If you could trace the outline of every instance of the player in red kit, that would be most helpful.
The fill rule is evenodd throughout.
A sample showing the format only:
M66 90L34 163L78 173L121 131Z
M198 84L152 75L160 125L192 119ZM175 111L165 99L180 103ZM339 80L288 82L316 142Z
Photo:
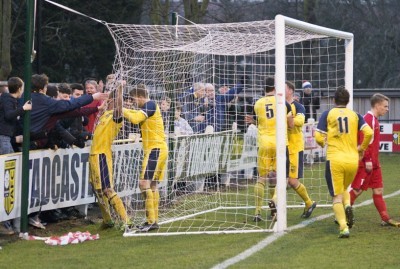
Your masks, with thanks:
M372 96L370 100L371 102L371 110L364 115L365 122L373 129L374 133L373 138L364 154L363 158L359 163L359 167L356 175L351 187L350 193L351 201L351 205L353 205L357 197L364 191L368 189L372 189L374 204L380 215L382 220L381 224L384 226L389 225L397 227L400 227L400 222L391 219L387 211L386 204L383 198L383 184L381 167L378 156L380 144L380 127L378 118L386 114L389 106L389 98L384 95L377 93ZM363 138L361 133L360 142Z

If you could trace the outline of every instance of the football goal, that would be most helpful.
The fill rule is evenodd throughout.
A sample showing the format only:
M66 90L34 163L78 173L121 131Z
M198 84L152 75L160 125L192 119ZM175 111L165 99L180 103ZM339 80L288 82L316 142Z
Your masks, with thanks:
M180 24L184 18L178 16L177 25L128 25L105 23L115 41L116 53L114 68L116 80L126 80L124 106L131 106L128 93L136 85L145 84L152 100L156 100L161 108L169 147L168 171L160 185L159 230L149 233L139 233L134 230L125 232L124 236L211 233L234 233L282 231L287 228L287 208L299 208L299 217L304 205L295 192L287 187L285 176L285 80L294 83L300 96L304 94L302 86L306 80L312 84L311 114L304 127L305 141L304 176L301 180L306 187L312 199L322 206L331 204L324 177L324 163L325 151L316 147L313 138L315 123L322 112L332 106L332 95L336 88L343 85L352 93L353 34L313 25L279 15L273 20L219 24ZM265 222L253 222L255 207L254 185L257 179L257 127L249 120L254 102L264 94L263 89L266 76L275 76L277 107L277 219L271 219L267 204L271 187L266 186L266 192L262 215ZM144 203L137 185L138 175L141 165L140 140L137 126L125 124L123 138L134 138L121 147L129 148L134 144L135 150L115 155L115 176L119 192L128 189L137 191L124 197L130 216L135 223L139 224L145 221ZM177 110L189 124L192 131L183 130L178 121ZM195 97L187 105L189 92Z

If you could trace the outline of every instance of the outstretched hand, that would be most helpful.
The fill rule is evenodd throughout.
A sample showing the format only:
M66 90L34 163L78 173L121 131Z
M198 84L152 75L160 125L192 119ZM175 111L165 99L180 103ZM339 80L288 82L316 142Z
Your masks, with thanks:
M99 92L95 93L92 96L94 100L107 100L108 98L108 93L104 93Z
M365 169L367 173L369 173L373 170L373 166L372 162L365 162Z
M101 79L98 83L97 87L97 91L99 92L103 92L104 86L104 84L102 80Z

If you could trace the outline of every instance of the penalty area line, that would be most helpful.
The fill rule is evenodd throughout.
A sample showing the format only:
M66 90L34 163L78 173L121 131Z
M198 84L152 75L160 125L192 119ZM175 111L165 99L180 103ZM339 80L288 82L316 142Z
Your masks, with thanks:
M271 235L267 237L258 243L239 254L216 265L211 268L214 269L223 269L235 264L241 261L246 259L257 252L260 251L274 242L279 238L285 235L288 232L279 232ZM296 225L287 228L288 231L292 231L298 229L303 228L317 221L323 220L330 217L333 217L334 213L327 213L329 214L320 215L311 219L303 221ZM372 199L361 202L360 204L354 206L355 208L364 206L369 205L373 203ZM400 194L400 190L392 193L384 196L385 199L390 198L396 196Z

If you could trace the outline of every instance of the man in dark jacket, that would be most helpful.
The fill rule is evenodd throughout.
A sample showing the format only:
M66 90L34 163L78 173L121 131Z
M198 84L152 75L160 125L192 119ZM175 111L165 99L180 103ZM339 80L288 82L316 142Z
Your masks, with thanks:
M204 102L205 92L205 88L203 83L194 83L193 87L184 92L179 98L179 100L182 105L182 115L188 122L192 128L195 133L203 133L206 127L205 116L206 109Z
M44 127L52 115L76 109L86 105L90 103L94 100L104 100L108 98L108 93L96 93L92 95L84 95L78 98L71 100L56 100L46 95L47 87L49 80L46 74L36 74L32 76L31 97L32 101L31 122L30 131L32 137L41 137ZM39 218L39 214L30 215L29 224L30 224L38 228L44 228ZM31 145L33 149L37 145Z
M16 134L18 119L23 116L26 110L31 110L32 106L30 101L27 101L24 105L19 107L18 104L17 99L21 97L23 92L23 82L20 78L16 77L11 77L8 82L9 93L3 93L0 98L0 144L1 142L0 150L0 154L6 154L14 152L11 142L12 138L14 138Z
M306 124L309 118L317 119L317 111L320 107L320 95L319 91L315 90L316 89L313 90L311 83L307 81L304 81L302 85L303 90L301 94L301 103L304 105L306 113L305 114L305 120Z
M20 78L16 77L11 77L8 81L8 85L9 93L6 92L1 94L0 101L0 154L8 154L14 152L12 145L11 140L15 138L18 122L18 118L24 115L25 111L31 110L32 106L30 101L27 101L22 107L18 105L17 99L21 97L23 92L24 87L24 83ZM0 233L10 235L14 234L14 232L9 221L0 224ZM22 136L19 136L20 141Z
M229 104L237 95L237 94L241 93L244 88L244 78L242 82L231 88L225 85L221 85L218 94L215 93L215 88L213 84L209 83L205 83L206 94L208 101L208 106L206 116L206 124L214 127L214 131L218 132L228 130L232 128L231 124L229 122L228 108Z
M56 100L46 95L47 88L48 82L48 77L44 74L40 75L36 74L32 76L32 92L31 96L32 100L33 108L31 112L31 123L30 132L34 134L41 132L44 126L48 121L51 115L68 111L76 109L86 105L90 103L94 100L104 100L108 98L108 93L97 93L90 95L85 94L80 97L69 100Z

